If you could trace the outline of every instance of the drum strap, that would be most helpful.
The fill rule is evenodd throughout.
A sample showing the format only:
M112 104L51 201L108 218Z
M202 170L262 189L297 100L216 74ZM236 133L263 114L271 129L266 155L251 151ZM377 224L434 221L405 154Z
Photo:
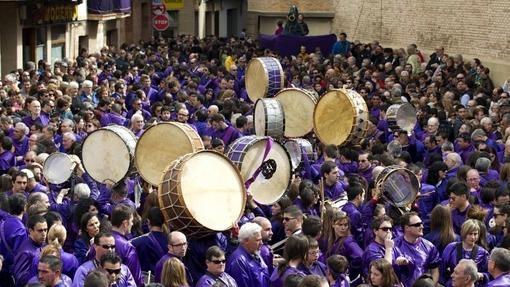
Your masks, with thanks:
M270 137L268 137L267 140L261 165L257 168L253 175L245 182L245 185L246 189L249 189L250 185L253 183L260 173L261 172L268 155L272 147L274 140Z

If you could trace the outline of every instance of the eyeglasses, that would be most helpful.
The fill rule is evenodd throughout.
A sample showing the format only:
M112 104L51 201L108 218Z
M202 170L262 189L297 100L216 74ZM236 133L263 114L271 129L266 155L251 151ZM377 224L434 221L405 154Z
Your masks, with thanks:
M224 260L211 260L212 263L217 264L224 264L226 263L226 259L222 259Z
M417 227L421 227L423 225L423 221L422 223L421 221L413 224L409 224L408 226Z
M297 218L293 217L285 217L284 216L283 221L289 221Z
M176 247L183 247L187 245L189 243L185 242L182 242L184 243L174 244L170 244L171 246Z
M109 274L117 274L117 275L121 273L121 268L116 269L104 268Z
M110 245L104 244L106 245L100 245L102 248L107 249L115 249L116 245Z
M380 227L379 229L387 232L393 229L391 228L393 227Z

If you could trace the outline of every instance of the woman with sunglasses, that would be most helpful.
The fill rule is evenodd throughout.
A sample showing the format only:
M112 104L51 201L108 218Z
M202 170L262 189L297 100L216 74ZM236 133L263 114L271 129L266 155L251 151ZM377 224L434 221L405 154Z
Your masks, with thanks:
M226 287L237 287L236 281L228 274L225 271L226 261L224 252L217 246L211 246L206 252L206 263L207 267L206 272L199 280L196 286L197 287L221 286Z
M346 257L349 263L349 276L354 287L357 286L361 281L360 273L361 275L362 257L363 251L353 237L350 230L351 228L348 214L327 205L323 223L322 237L320 240L320 245L324 255L321 259L322 262L332 255L338 254Z

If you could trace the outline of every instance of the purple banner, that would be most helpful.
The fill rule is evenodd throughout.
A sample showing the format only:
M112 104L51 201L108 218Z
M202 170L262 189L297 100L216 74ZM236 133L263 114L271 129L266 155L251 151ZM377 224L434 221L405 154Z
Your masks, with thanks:
M89 13L96 14L122 13L129 13L131 10L131 0L113 0L108 1L100 0L87 0L88 9Z
M277 52L283 56L297 55L299 52L300 46L304 46L307 48L307 52L311 52L315 50L316 46L320 48L323 55L329 55L331 51L333 45L337 39L336 35L332 34L327 35L313 36L302 36L280 35L277 36L273 35L259 35L259 41L262 48L266 48Z

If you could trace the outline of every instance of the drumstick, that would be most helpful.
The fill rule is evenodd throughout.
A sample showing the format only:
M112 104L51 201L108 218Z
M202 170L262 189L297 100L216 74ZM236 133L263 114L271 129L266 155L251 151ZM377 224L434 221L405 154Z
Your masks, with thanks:
M320 214L321 222L322 222L324 215L325 198L324 193L324 184L322 179L320 179L319 182L319 187L321 200L320 207Z

